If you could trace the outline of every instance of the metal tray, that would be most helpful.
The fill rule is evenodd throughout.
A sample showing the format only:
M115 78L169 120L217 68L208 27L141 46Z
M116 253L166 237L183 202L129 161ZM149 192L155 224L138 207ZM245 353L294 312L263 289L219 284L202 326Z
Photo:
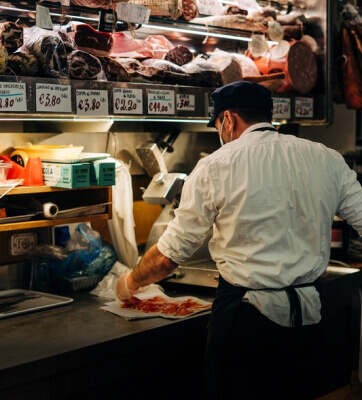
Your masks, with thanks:
M17 315L65 305L73 302L73 298L64 297L41 292L19 289L12 289L10 290L0 291L0 318L4 318Z

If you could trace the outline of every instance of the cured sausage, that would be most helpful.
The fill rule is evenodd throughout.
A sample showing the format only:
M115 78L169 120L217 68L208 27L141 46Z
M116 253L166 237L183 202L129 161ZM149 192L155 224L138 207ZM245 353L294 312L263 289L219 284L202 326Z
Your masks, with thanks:
M182 0L182 14L180 18L179 19L187 21L190 21L198 16L199 13L197 4L195 0Z
M23 33L23 27L11 21L8 21L0 24L0 44L4 46L8 50L8 54L12 54L19 48L23 45L24 38Z
M343 88L345 96L345 103L347 108L351 109L355 109L359 110L362 109L362 81L361 74L358 67L356 59L354 55L352 45L349 34L347 28L342 28L342 53L346 60L342 73L343 75Z
M115 60L109 57L98 57L102 65L102 67L108 81L123 82L130 82L131 78L129 74L123 65Z
M102 71L102 67L100 62L98 58L86 52L80 50L76 50L68 55L68 62L70 74L70 77L74 79L91 80L97 79L98 74Z

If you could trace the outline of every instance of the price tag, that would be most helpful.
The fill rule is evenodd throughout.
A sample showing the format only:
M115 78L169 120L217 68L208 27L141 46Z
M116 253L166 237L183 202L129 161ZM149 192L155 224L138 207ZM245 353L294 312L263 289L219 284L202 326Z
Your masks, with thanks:
M279 119L290 119L291 115L291 102L290 98L273 98L273 117Z
M298 118L313 118L314 113L313 112L313 98L297 98L299 97L295 98L295 117Z
M27 110L26 83L8 82L2 82L0 85L0 112L26 112Z
M196 0L197 5L199 13L199 14L208 15L218 15L222 13L222 10L223 6L220 0Z
M101 115L108 115L108 90L92 90L80 89L76 91L76 103L77 115L86 115L90 116Z
M246 10L260 10L261 8L257 2L256 0L236 0L236 5L240 8Z
M72 112L71 99L71 85L58 85L52 84L36 83L36 108L37 112L47 112L64 113L68 113Z
M113 114L142 114L143 110L142 89L118 88L113 88Z
M148 114L157 114L161 115L166 114L175 114L175 98L173 90L164 90L158 89L154 90L148 89Z
M38 4L36 7L36 26L40 28L51 30L53 30L53 26L49 11L50 10L46 7L42 6Z
M149 20L151 9L137 4L134 4L123 2L117 3L116 10L118 20L125 21L138 24L148 24Z
M176 99L176 106L177 110L182 111L195 111L195 95L187 94L177 94Z

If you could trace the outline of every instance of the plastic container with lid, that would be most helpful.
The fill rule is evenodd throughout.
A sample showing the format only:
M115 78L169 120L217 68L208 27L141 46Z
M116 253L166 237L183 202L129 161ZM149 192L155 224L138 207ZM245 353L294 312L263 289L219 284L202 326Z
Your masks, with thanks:
M9 170L12 168L13 164L10 162L5 162L1 160L0 161L0 181L6 180L8 175Z

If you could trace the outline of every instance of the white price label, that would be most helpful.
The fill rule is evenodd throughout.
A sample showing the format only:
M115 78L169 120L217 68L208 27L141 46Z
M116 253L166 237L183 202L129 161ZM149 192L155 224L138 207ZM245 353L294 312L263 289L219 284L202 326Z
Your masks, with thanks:
M257 2L256 0L236 0L236 5L240 8L246 10L260 10L261 8Z
M175 98L173 90L163 90L159 89L153 90L149 89L148 92L148 114L157 114L161 115L166 114L175 114Z
M36 26L40 28L51 30L53 30L53 26L49 11L50 10L46 7L42 6L38 4L36 7Z
M295 117L298 118L313 118L314 113L313 112L313 98L296 98L295 101Z
M108 115L108 90L97 90L77 89L76 92L76 103L77 115L86 115L90 116L101 115Z
M142 89L118 88L113 88L113 114L142 114L143 110Z
M149 20L151 9L141 5L123 2L117 3L116 10L118 20L125 21L138 24L148 24Z
M8 82L2 82L0 85L0 112L26 112L27 110L26 83Z
M208 15L217 15L221 14L223 6L220 0L196 0L196 3L198 8L199 14Z
M182 111L195 111L195 95L187 94L177 94L176 99L176 106L177 110Z
M36 85L36 108L37 112L47 112L64 113L68 113L72 112L71 101L71 85L59 85L38 83Z
M279 119L290 119L291 115L291 102L290 98L273 98L273 117Z

